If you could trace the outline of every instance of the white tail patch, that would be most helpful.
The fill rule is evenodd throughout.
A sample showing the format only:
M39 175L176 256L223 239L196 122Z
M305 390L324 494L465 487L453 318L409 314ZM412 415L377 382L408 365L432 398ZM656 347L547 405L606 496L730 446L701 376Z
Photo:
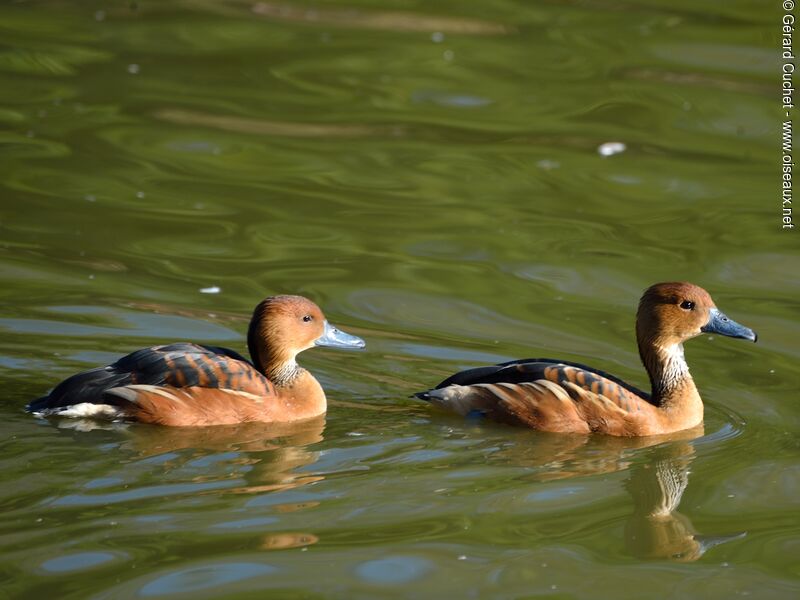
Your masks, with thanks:
M84 402L68 406L42 410L32 413L36 416L41 417L46 417L55 416L71 418L86 418L111 420L121 418L126 415L117 406Z

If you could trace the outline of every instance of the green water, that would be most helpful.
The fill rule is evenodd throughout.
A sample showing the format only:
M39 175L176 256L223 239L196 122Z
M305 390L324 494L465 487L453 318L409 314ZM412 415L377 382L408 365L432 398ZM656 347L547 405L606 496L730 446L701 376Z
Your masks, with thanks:
M779 2L634 0L435 2L357 0L291 4L186 0L173 2L7 2L0 5L0 380L3 386L0 466L0 596L12 598L488 598L797 597L800 592L798 243L796 233L780 230L779 177L780 145ZM103 430L39 420L23 412L24 404L75 371L100 365L141 346L180 340L211 342L242 351L249 312L263 296L287 292L308 295L321 305L332 322L368 341L366 353L312 350L300 357L329 391L327 419L285 428L257 426L175 430L121 424ZM706 405L705 433L646 442L540 434L454 418L407 397L458 369L532 355L581 361L645 386L632 334L635 303L647 284L678 278L705 286L728 315L759 332L759 344L705 336L687 343L686 354ZM605 158L597 150L606 142L623 142L627 150Z

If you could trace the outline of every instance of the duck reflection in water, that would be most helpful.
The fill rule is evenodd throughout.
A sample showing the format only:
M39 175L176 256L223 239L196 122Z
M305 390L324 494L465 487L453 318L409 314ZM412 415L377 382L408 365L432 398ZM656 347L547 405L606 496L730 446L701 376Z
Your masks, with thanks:
M503 428L504 448L490 455L490 461L533 469L529 479L545 482L608 474L626 470L630 473L623 486L633 500L633 510L624 527L624 542L627 553L641 559L660 559L685 562L697 560L712 547L745 536L742 532L731 535L710 536L698 534L688 517L677 511L689 480L690 466L695 457L694 441L704 435L703 425L694 428L666 435L641 438L625 438L584 434L524 433L509 436L507 429Z
M226 460L226 464L240 466L233 475L245 481L245 485L209 492L216 494L222 493L251 494L292 489L324 479L321 475L297 472L302 468L313 464L319 459L319 452L311 448L324 440L325 416L320 416L306 421L279 424L247 423L225 426L194 428L156 428L133 424L128 426L130 439L122 445L144 457L175 453L175 459L165 463L166 469L179 468L191 461L216 454L233 453L234 457Z
M688 517L676 511L689 481L690 466L695 457L694 445L687 441L679 441L654 448L651 462L632 464L625 486L634 501L634 511L625 526L625 541L627 549L633 556L648 559L667 559L685 562L695 561L704 555L706 551L717 545L744 537L746 532L729 535L711 536L698 534Z

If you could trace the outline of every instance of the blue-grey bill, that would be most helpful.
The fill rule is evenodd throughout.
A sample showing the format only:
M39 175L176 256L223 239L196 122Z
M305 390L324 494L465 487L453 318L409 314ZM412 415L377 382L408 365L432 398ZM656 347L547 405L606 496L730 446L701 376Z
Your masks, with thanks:
M365 342L360 338L342 331L329 324L327 319L324 324L324 331L322 335L314 341L314 345L319 346L353 349L361 349L365 348Z
M745 339L755 342L757 341L757 334L752 330L730 319L723 313L716 308L710 309L710 317L708 323L700 329L706 333L715 333L730 337Z

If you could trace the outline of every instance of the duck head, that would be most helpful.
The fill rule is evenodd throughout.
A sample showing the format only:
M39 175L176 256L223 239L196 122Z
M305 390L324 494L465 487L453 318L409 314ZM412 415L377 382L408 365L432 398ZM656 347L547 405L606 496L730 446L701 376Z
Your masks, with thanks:
M730 319L716 307L710 295L702 288L693 284L684 282L658 283L647 289L641 299L637 315L637 337L641 348L643 343L664 348L675 346L702 333L715 333L730 337L746 339L755 342L758 338L754 331Z
M317 346L323 346L352 349L363 349L366 343L359 337L342 332L329 323L319 307L313 302L304 297L291 295L280 295L266 298L255 308L248 332L248 347L255 366L271 379L273 374L287 371L287 366L293 366L297 354L307 349Z

